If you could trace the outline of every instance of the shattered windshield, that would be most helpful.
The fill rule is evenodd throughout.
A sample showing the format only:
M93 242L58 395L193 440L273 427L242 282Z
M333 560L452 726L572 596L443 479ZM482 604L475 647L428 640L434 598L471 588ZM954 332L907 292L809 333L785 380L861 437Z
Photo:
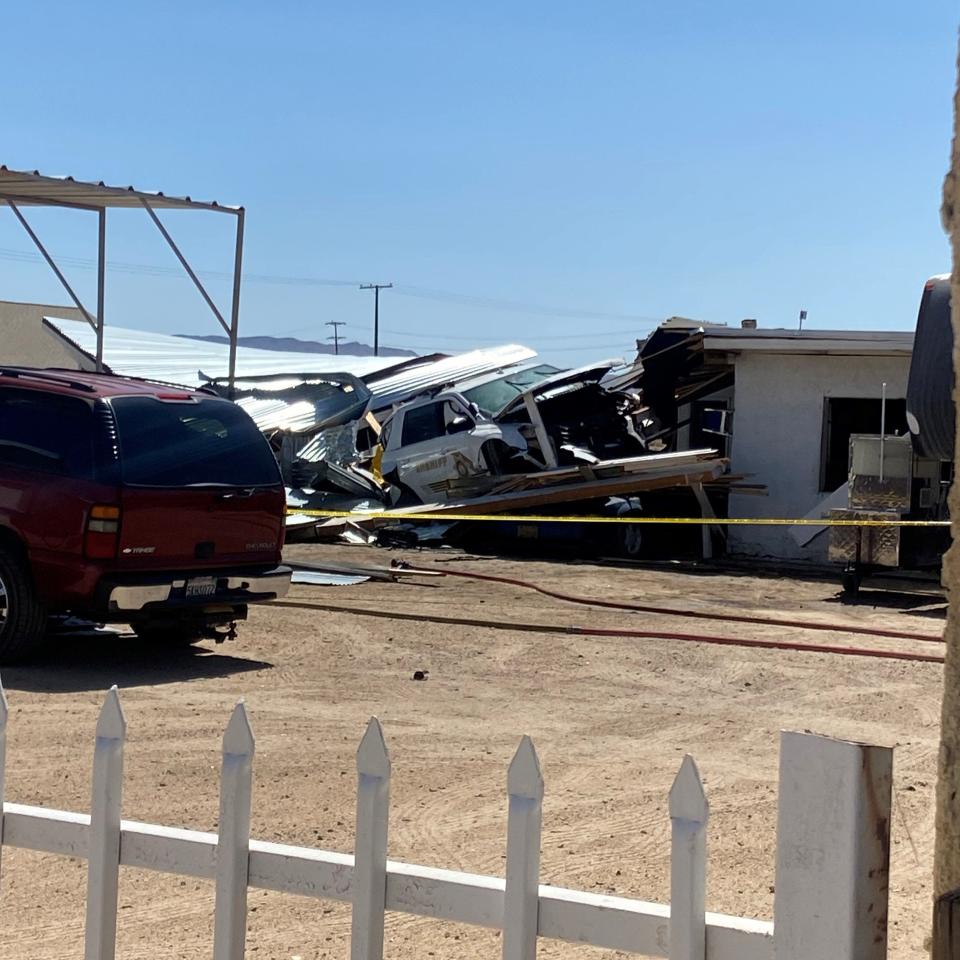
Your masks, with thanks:
M544 364L532 368L507 374L503 377L463 391L463 396L469 401L476 403L480 410L489 417L493 417L517 396L541 381L560 372L559 368Z

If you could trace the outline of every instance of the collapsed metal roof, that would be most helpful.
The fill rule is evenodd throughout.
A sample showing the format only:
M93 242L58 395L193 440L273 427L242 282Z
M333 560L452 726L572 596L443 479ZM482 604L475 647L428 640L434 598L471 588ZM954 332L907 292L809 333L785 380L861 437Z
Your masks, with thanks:
M381 410L435 388L464 381L482 374L508 368L537 356L536 352L522 345L507 345L480 349L418 365L410 365L396 374L380 378L368 375L365 379L373 395L372 410Z
M537 356L535 351L520 345L513 344L470 351L461 355L410 359L391 357L368 357L276 351L239 346L236 355L237 382L243 394L252 384L242 382L247 378L284 377L272 383L275 389L288 389L324 374L350 374L363 380L372 396L370 410L382 410L430 390L514 366ZM147 331L111 326L105 332L104 361L111 372L195 387L224 377L228 358L228 345ZM91 359L96 333L85 322L44 316L45 327ZM267 412L268 401L252 405L264 414L265 422L275 415L277 428L289 412L302 425L311 417L306 407L294 412L277 405Z
M363 416L367 409L371 396L370 392L360 379L350 374L329 374L325 375L308 375L296 380L272 378L260 378L244 383L234 394L235 402L249 414L261 432L268 433L275 431L297 434L307 434L351 422ZM230 395L228 386L224 395Z
M106 327L104 343L104 363L114 373L194 386L198 386L211 379L226 378L229 355L228 345L115 326ZM237 378L279 374L302 375L306 367L313 373L346 372L360 377L395 366L398 360L393 357L358 357L274 351L237 346ZM44 317L44 322L49 329L92 359L96 344L96 333L83 321Z

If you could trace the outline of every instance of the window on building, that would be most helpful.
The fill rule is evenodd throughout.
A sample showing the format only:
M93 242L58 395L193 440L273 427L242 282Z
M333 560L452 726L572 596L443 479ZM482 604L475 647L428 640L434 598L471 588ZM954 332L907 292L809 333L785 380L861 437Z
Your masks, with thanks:
M824 422L822 436L821 475L820 488L822 492L832 492L847 481L849 462L849 439L852 434L870 434L879 435L881 419L881 399L826 397L824 401ZM886 435L906 434L906 400L901 398L886 400Z

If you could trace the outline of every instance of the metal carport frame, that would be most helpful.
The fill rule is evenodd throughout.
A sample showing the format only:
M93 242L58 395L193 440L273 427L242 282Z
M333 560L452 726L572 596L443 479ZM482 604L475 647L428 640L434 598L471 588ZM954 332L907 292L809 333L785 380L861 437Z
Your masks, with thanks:
M0 205L8 205L76 306L96 333L96 369L103 370L104 300L106 225L106 210L111 207L144 209L174 253L229 338L229 357L228 380L232 390L235 374L245 209L241 207L194 200L189 197L172 197L159 192L140 191L132 187L119 187L61 177L41 175L38 171L28 172L12 170L0 164ZM231 311L228 324L155 211L165 208L215 211L234 215L237 221ZM50 206L96 212L99 219L97 273L97 314L88 311L19 208L28 206Z

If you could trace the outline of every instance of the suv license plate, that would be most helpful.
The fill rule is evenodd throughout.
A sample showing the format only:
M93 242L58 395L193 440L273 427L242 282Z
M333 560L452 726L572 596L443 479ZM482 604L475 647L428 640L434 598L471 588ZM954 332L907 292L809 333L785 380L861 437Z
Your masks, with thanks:
M216 591L216 579L212 577L206 577L202 578L195 578L187 581L185 589L185 595L187 598L213 595Z

